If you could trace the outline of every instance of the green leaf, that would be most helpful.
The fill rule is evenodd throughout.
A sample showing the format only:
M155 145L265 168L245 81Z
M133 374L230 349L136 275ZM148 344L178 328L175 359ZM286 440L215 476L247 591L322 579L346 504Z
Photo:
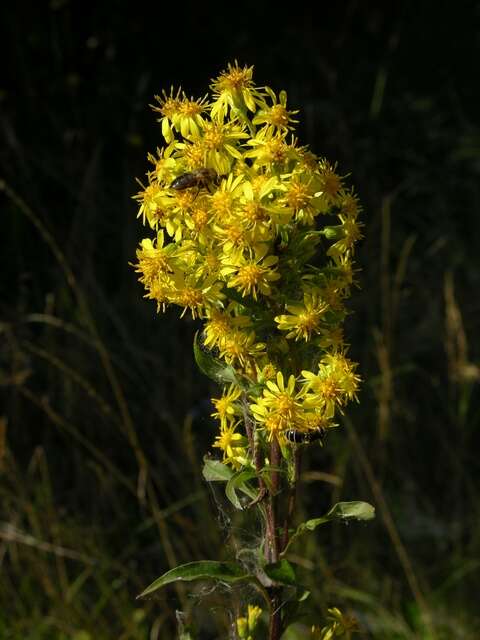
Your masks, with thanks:
M319 526L335 519L346 520L352 519L359 520L369 520L375 517L375 510L373 506L368 503L361 501L353 501L349 502L341 502L334 505L327 514L319 518L309 520L299 525L296 530L291 536L288 544L280 555L284 555L290 546L299 536L308 531L313 531Z
M233 583L244 580L250 580L257 581L254 577L244 571L241 566L233 562L203 561L198 561L181 565L167 572L150 584L137 598L141 598L151 594L163 587L171 583L178 581L213 580L218 582Z
M375 508L367 502L359 501L352 501L350 502L342 502L335 504L332 508L326 515L330 520L336 518L343 519L369 520L375 518Z
M204 479L208 482L213 482L220 481L227 482L231 479L235 472L229 467L220 461L206 457L204 457L204 466L202 472Z
M225 385L234 382L238 385L240 385L234 370L230 365L227 365L214 357L211 353L202 349L198 340L198 331L194 338L194 356L196 363L199 368L205 375L219 384Z
M233 474L232 476L228 481L225 491L227 497L230 501L237 509L242 510L243 508L236 491L240 491L251 498L253 501L257 496L257 492L251 487L246 484L245 483L249 480L256 477L256 472L251 470L243 470Z
M279 562L268 564L263 567L264 571L269 578L274 581L283 584L293 586L298 586L294 569L290 562L286 560L280 560Z

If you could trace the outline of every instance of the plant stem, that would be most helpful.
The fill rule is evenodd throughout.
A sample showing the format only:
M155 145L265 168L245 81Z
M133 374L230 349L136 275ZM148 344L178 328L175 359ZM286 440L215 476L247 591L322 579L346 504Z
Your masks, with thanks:
M268 508L267 515L269 523L270 539L269 543L270 551L270 562L274 563L278 561L279 554L277 528L277 497L279 493L279 477L278 468L280 464L280 450L277 439L273 439L270 450L270 466L272 469L270 473L270 484L268 500Z
M277 504L279 493L279 481L280 479L278 471L281 454L278 442L275 438L272 442L270 450L270 465L272 469L270 478L271 482L268 499L267 520L267 530L269 554L269 561L272 563L278 562L279 556L279 544L276 521L277 515ZM269 640L279 640L282 632L281 607L281 596L282 588L274 587L270 590L271 596L270 621L269 628Z
M269 640L280 640L282 632L281 609L281 589L276 589L271 591L271 610L269 628Z
M274 439L270 448L270 483L268 489L261 475L262 463L262 453L255 440L255 426L249 414L246 404L246 397L244 397L244 423L249 444L258 477L260 495L267 494L266 523L266 537L265 552L267 563L279 562L279 542L277 530L277 506L280 484L280 476L278 472L281 461L281 453L278 441ZM269 628L269 640L280 640L282 632L281 607L281 597L282 589L278 587L272 587L269 591L271 600ZM289 502L289 516L291 515ZM293 512L294 503L291 508Z

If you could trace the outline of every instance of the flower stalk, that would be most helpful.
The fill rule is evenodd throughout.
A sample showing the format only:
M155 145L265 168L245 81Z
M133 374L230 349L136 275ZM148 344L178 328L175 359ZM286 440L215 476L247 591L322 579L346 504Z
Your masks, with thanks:
M360 380L344 339L342 326L347 314L346 302L355 283L354 246L361 237L360 206L354 190L346 185L334 165L300 145L294 134L297 111L287 109L287 94L254 84L252 67L231 64L211 84L211 95L196 100L179 89L157 97L155 106L165 143L149 160L153 166L147 175L148 183L137 195L141 220L152 232L138 248L136 269L145 288L145 297L155 301L158 312L174 306L201 323L193 348L198 367L222 387L222 396L212 400L218 428L212 447L221 452L222 460L205 460L205 479L226 482L226 494L236 510L255 509L265 528L265 539L258 549L258 567L246 576L243 566L205 561L176 568L178 579L251 580L267 599L269 640L278 640L294 618L286 616L285 593L294 589L299 607L307 596L296 580L294 566L284 557L293 541L301 534L335 517L367 518L372 512L356 503L339 503L325 516L293 529L302 450L322 442L350 401L356 400ZM249 604L248 615L240 617L237 626L240 637L255 640L263 622L257 606ZM154 583L164 587L170 571Z

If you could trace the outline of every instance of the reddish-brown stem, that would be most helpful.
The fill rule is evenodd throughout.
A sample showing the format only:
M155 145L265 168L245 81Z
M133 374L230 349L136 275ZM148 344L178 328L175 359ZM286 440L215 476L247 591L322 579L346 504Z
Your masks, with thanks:
M271 597L271 611L269 625L269 640L279 640L281 636L282 632L281 607L281 589L272 589L270 593Z
M269 553L268 559L272 563L278 562L279 556L279 544L276 519L277 519L277 503L279 494L279 488L280 476L278 471L281 460L281 453L278 441L273 439L270 449L270 486L267 513L267 529ZM271 594L271 606L269 630L269 640L279 640L282 632L281 609L281 589L273 587L270 592Z

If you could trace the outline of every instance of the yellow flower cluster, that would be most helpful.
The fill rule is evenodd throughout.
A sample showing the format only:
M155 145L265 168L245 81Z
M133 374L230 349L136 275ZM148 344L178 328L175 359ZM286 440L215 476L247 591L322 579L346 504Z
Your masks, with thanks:
M349 640L355 632L359 630L358 624L356 619L350 616L345 615L336 607L332 608L329 608L327 618L328 624L321 628L316 625L312 626L311 631L312 640L333 640L334 638L341 637L345 638L345 640Z
M360 207L354 191L345 186L335 167L300 145L293 134L296 111L288 111L286 93L254 85L252 67L231 64L213 81L211 97L189 98L181 89L157 96L154 110L158 113L165 146L149 157L153 167L138 196L139 215L156 233L155 239L143 239L137 253L137 269L147 297L156 301L158 311L174 304L204 322L203 344L215 358L233 369L236 380L214 404L221 431L214 446L221 448L228 463L238 467L248 464L247 440L241 430L247 410L267 440L275 438L287 445L289 431L308 433L332 426L335 413L356 395L359 380L353 363L346 358L342 327L346 312L344 303L354 282L353 256L355 244L361 236Z
M254 640L254 633L261 615L262 615L262 610L260 607L249 604L247 610L247 616L238 617L236 621L236 625L239 638L242 640Z

